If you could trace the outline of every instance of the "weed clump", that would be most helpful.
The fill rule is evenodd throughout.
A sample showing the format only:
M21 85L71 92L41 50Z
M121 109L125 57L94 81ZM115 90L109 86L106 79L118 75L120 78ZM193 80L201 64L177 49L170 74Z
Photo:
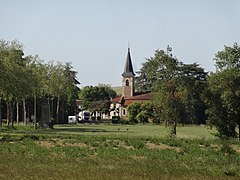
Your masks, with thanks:
M35 135L25 135L20 138L21 142L23 140L29 140L38 141L39 139L39 137Z
M222 145L220 151L225 155L234 154L237 152L230 146L229 142L225 141L222 141Z

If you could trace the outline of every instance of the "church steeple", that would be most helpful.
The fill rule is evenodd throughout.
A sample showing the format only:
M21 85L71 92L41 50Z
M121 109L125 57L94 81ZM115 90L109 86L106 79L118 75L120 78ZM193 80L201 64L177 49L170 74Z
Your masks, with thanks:
M122 74L123 77L131 77L135 76L133 69L133 67L131 59L130 48L128 48L128 51L126 60L125 64L124 71Z
M125 64L124 71L122 74L123 79L122 80L123 93L122 93L125 98L126 98L130 97L134 95L134 79L135 75L133 69L132 61L131 59L130 48L128 48L128 51L126 60Z

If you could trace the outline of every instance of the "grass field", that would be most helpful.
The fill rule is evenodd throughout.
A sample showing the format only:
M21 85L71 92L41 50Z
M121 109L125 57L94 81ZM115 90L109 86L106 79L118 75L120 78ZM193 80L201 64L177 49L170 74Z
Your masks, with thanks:
M169 130L163 126L155 125L82 125L70 126L67 125L63 126L54 126L53 130L48 129L32 131L29 127L17 126L15 130L5 127L0 130L0 179L240 179L240 142L236 140L221 141L214 136L215 130L210 130L205 126L188 126L178 127L177 136L170 138L168 135Z

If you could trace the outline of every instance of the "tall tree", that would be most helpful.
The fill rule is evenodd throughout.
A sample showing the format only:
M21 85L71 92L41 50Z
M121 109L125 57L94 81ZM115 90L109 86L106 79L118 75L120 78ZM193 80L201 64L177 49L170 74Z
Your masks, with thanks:
M78 93L79 89L77 86L79 83L76 78L77 72L73 70L71 64L67 63L64 65L61 63L54 64L53 62L44 65L43 61L37 56L30 56L24 57L22 45L17 41L10 41L0 40L0 112L0 127L2 124L2 102L6 103L7 107L7 114L8 124L12 121L12 127L14 121L13 116L17 114L16 118L19 123L19 111L18 105L22 99L23 109L23 118L25 123L27 122L26 101L27 99L32 102L33 101L34 106L33 110L34 118L34 125L35 129L38 116L37 107L39 105L47 99L51 98L52 102L56 98L56 114L55 116L58 122L59 114L60 100L62 100L62 107L67 107L67 111L69 111L70 107L75 110L75 101L78 97ZM16 104L17 106L17 113L13 113ZM64 110L62 110L62 114L65 114ZM53 103L52 104L52 113L53 111Z
M78 87L80 83L77 78L77 71L74 70L73 67L70 62L68 62L64 64L64 73L66 77L67 82L65 85L65 102L65 106L66 107L62 106L62 119L67 115L71 114L75 114L76 112L76 99L80 98L78 97L80 90L80 88ZM66 114L64 117L64 112L66 112Z
M206 101L208 105L208 111L209 119L210 123L216 125L220 138L233 138L237 136L236 130L236 126L240 127L240 67L239 68L240 62L240 46L236 43L231 47L225 46L224 50L217 52L214 59L216 63L217 72L210 75L208 82L208 89L205 94ZM239 135L240 133L240 128L239 129Z
M98 111L99 112L103 112L105 113L109 111L110 103L111 98L112 98L116 97L116 93L110 86L101 84L98 86L87 86L83 87L80 93L80 99L82 99L84 103L83 104L83 108L94 112Z
M166 124L170 123L172 126L172 133L176 135L176 126L177 122L188 123L201 123L205 121L204 113L205 107L203 102L201 99L201 95L203 91L206 86L206 80L207 74L199 65L195 63L191 64L185 64L172 55L172 49L168 46L167 51L159 50L156 51L153 57L149 58L143 65L139 72L139 75L137 79L138 89L145 91L150 91L154 92L154 96L153 100L155 109L155 115L160 116L160 120L164 120ZM203 119L200 121L196 120L200 117ZM198 110L201 108L201 111Z
M30 64L29 64L32 74L31 78L32 96L34 104L33 107L33 114L34 120L33 118L34 124L34 129L38 128L37 127L37 113L38 115L37 108L37 99L41 99L40 98L45 96L45 94L47 91L47 75L46 77L48 70L46 69L48 69L47 65L43 63L43 61L37 56L30 56L27 58L31 59Z
M73 106L74 110L75 108L75 102L78 97L78 94L79 88L76 86L81 83L79 83L76 78L76 73L72 68L71 64L67 62L64 66L63 64L59 62L55 65L51 62L49 65L48 89L49 97L50 95L53 99L51 100L56 99L56 110L55 115L51 115L56 117L56 121L57 125L59 123L59 119L60 101L65 101L68 106ZM69 110L68 108L67 111Z
M7 107L7 115L8 125L11 121L11 125L13 126L13 114L14 106L16 103L17 98L20 96L23 91L24 88L21 80L21 76L24 76L24 68L25 64L23 56L23 52L22 45L17 41L10 41L12 42L1 40L1 60L5 70L5 77L1 90L1 94L2 98L6 101Z

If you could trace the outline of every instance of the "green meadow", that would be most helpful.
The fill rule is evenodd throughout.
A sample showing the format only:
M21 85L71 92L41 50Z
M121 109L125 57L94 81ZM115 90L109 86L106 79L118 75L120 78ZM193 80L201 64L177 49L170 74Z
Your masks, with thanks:
M74 125L54 126L54 129L44 129L32 130L33 127L17 126L13 129L5 126L0 130L0 179L240 179L240 141L234 140L222 141L215 137L216 131L213 127L212 131L206 126L178 126L176 137L169 137L169 129L159 125Z

